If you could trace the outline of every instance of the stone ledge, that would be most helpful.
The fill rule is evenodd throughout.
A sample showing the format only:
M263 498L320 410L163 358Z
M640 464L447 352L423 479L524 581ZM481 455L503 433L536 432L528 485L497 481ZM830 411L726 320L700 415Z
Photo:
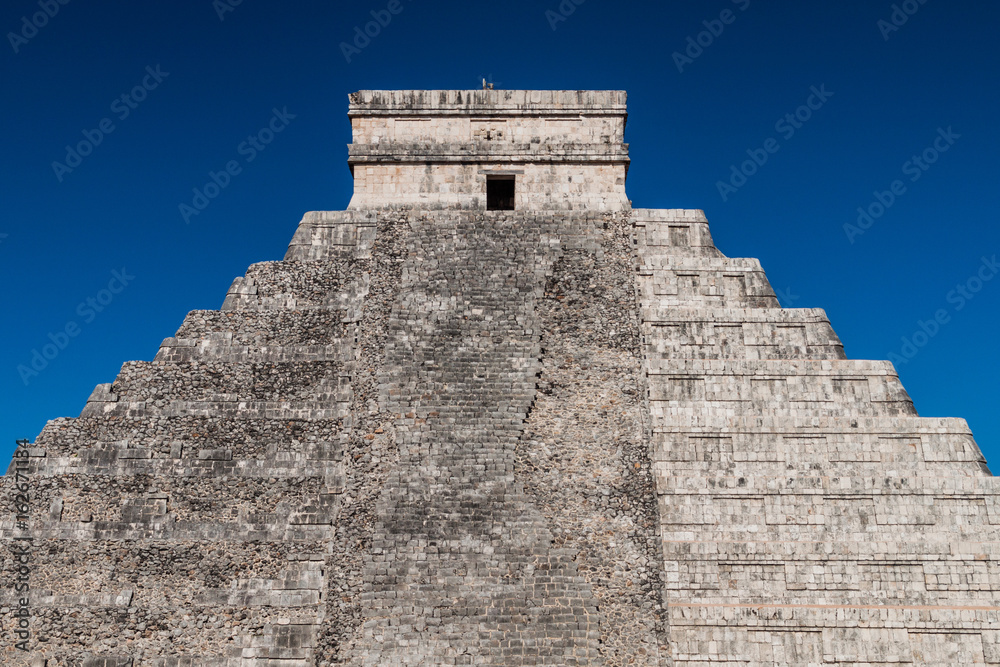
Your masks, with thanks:
M661 359L650 365L648 372L649 377L680 375L746 377L756 379L784 379L788 376L821 376L845 380L867 380L874 376L898 377L892 362L876 360L836 359L826 360L804 359L770 360L722 359Z
M483 90L360 90L350 95L349 117L377 115L399 116L414 115L446 115L467 116L482 112L507 115L627 115L627 92L613 91Z
M700 209L660 209L632 208L633 221L636 226L646 226L647 223L668 222L676 222L702 224L708 224L708 220L704 211Z
M501 144L474 142L450 144L385 142L377 144L350 144L348 162L351 166L373 163L466 163L472 161L478 164L501 163L518 163L627 164L629 160L628 144L611 145L598 143L588 144Z
M661 323L714 323L737 324L770 323L795 325L809 323L830 324L825 310L816 308L785 309L759 308L680 307L674 308L653 306L641 308L640 312L643 322L651 324Z

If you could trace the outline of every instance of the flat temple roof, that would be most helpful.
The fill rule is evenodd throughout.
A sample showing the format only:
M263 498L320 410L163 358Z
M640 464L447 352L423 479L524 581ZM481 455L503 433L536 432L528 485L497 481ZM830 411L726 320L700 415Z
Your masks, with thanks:
M473 114L480 111L493 113L561 115L627 115L627 95L625 91L592 91L498 90L363 90L350 94L349 115L396 115L419 114L462 115Z

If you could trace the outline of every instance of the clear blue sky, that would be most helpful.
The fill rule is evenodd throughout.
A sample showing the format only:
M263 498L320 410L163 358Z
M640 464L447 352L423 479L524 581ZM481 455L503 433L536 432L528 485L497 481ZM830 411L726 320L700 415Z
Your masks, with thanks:
M0 156L0 269L3 273L3 343L0 347L0 458L7 462L16 438L34 438L48 419L78 415L95 384L112 381L124 360L149 360L191 309L218 309L231 280L253 262L280 259L304 211L345 209L349 199L347 94L364 88L477 88L486 76L502 89L627 89L632 163L627 189L636 207L706 209L717 244L727 255L759 257L786 306L826 308L851 357L885 359L940 311L945 322L899 370L922 416L965 416L994 466L1000 470L1000 348L1000 275L966 300L955 288L974 289L983 258L1000 254L1000 163L998 26L1000 5L979 0L909 0L907 21L891 31L892 2L720 0L680 2L566 2L561 16L558 2L401 1L387 26L348 62L340 47L390 2L340 3L316 0L287 3L246 0L222 14L213 0L68 1L36 31L21 22L40 11L38 0L9 0L0 8L3 152ZM178 208L232 159L241 171L188 225ZM26 384L17 370L69 325L76 335ZM898 180L896 200L851 243L844 228ZM275 109L295 116L262 152L239 144L268 124ZM732 178L731 167L751 158L748 151L768 161L724 200L718 182ZM77 164L64 147L84 141L84 130L102 141ZM686 63L673 56L709 29ZM779 121L811 101L798 127ZM824 101L810 95L813 86L833 94ZM934 164L910 162L928 149ZM110 281L124 268L128 285Z

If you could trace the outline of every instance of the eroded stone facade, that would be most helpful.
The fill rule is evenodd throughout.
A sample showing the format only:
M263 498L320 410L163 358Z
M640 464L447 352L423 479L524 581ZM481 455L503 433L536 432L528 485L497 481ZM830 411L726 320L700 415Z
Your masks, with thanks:
M624 187L628 165L628 149L624 142L626 113L625 94L619 91L362 91L352 95L350 110L353 132L349 161L355 180L355 193L349 208L360 210L387 207L482 209L486 203L486 178L491 175L515 176L517 183L517 210L619 211L629 206Z
M3 664L49 667L303 667L310 665L672 665L679 667L1000 664L999 490L963 420L918 418L890 363L848 360L823 310L781 309L757 260L727 258L715 248L702 212L632 209L625 199L624 94L611 92L403 91L352 95L356 194L349 211L306 214L283 261L255 265L235 281L219 311L193 311L151 362L128 362L113 383L97 387L79 418L54 420L18 456L0 484L0 503L11 509L26 488L29 520L18 526L12 511L0 517L4 553L0 598ZM486 211L479 175L494 170L519 172L516 211ZM27 652L14 647L21 608L29 609ZM31 585L26 608L13 587L25 575Z

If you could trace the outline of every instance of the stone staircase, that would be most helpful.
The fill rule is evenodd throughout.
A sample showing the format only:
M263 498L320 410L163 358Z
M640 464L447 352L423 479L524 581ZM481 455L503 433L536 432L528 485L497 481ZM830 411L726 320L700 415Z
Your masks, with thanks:
M380 501L379 520L365 576L365 624L352 662L365 665L472 664L590 665L597 656L598 621L591 590L576 570L572 552L551 547L554 537L514 476L514 453L534 397L540 355L538 323L533 311L558 244L519 218L490 214L413 225L399 301L388 323L393 336L386 350L387 374L381 386L385 402L395 417L400 458Z
M30 449L32 654L0 648L2 664L42 667L302 667L309 665L673 665L677 667L1000 664L999 490L964 420L919 418L890 363L848 360L823 310L780 308L758 261L725 258L715 247L700 211L551 212L400 209L308 214L282 261L255 265L233 283L219 311L192 311L150 362L127 362L114 382L97 387L79 418L50 421ZM0 614L9 628L17 605L11 580L0 586ZM0 518L0 540L26 535L9 516ZM0 482L0 500L11 507L18 491L9 475ZM5 578L17 571L5 552Z

